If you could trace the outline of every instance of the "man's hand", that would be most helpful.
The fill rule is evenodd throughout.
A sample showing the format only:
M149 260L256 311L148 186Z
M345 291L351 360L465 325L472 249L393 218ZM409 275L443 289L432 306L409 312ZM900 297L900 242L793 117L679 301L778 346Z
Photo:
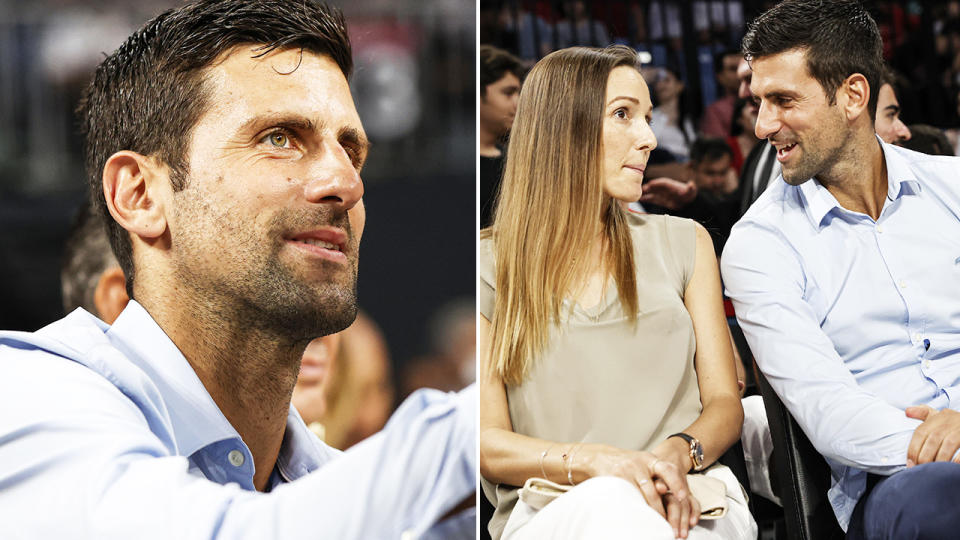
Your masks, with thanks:
M907 417L924 421L921 425L916 428L908 448L907 459L907 467L937 461L960 461L954 460L954 456L960 448L960 413L948 408L939 411L926 405L909 407L905 411Z
M639 199L641 203L648 203L660 206L672 210L676 210L685 206L695 199L697 192L697 186L692 182L685 182L665 177L651 179L642 185L643 193Z

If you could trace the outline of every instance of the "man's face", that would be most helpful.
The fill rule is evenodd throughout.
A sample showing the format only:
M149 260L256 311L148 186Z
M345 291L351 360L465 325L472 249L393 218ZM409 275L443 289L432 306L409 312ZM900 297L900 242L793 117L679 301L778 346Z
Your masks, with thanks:
M827 96L817 80L808 74L803 50L795 49L753 60L751 90L760 106L755 132L758 138L767 138L777 149L777 159L781 164L784 179L791 185L797 185L832 168L839 160L850 130L839 104L830 105Z
M480 107L480 120L482 128L498 135L505 135L510 131L516 113L520 88L520 81L513 73L507 72L502 78L486 87L486 94L482 97Z
M695 184L701 189L706 190L714 193L718 195L725 195L731 168L731 155L725 154L718 159L712 160L704 160L693 167Z
M891 85L886 83L879 89L875 121L875 131L886 143L899 144L911 138L911 134L908 128L899 118L900 108L898 101Z
M759 108L753 100L750 88L752 77L752 70L749 64L745 59L741 57L738 62L736 73L739 86L738 89L738 97L747 101L747 105L744 108L746 113L750 118L750 130L754 129Z
M738 54L732 54L730 55L725 55L722 60L722 67L720 72L716 73L716 78L718 82L726 91L730 95L734 95L738 90L739 81L738 74L738 67L742 57Z
M368 145L345 78L331 58L297 50L275 51L257 59L252 46L238 46L206 71L210 104L193 129L188 152L189 171L186 188L173 196L173 207L169 221L171 249L175 278L193 294L201 294L215 306L239 306L232 317L250 317L241 323L278 330L294 339L307 339L339 331L355 319L358 246L365 216L361 202L363 186L359 173Z

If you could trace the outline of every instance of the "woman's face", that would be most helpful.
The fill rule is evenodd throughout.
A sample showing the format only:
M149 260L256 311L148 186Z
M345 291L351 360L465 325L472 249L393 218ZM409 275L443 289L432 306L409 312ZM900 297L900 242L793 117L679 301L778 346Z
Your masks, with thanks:
M615 199L626 202L636 202L642 193L642 184L644 172L650 152L656 147L656 139L649 124L652 107L649 91L640 73L634 67L620 66L611 71L608 80L605 100L602 141L603 177L604 192Z

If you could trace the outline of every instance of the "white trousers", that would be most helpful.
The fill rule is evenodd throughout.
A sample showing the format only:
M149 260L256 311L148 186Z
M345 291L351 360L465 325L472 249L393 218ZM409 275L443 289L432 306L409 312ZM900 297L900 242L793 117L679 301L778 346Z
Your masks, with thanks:
M633 539L674 540L674 532L668 522L649 506L635 485L618 477L607 476L592 478L578 485L537 512L519 500L505 527L501 540L586 540ZM720 479L727 484L728 511L723 519L700 522L688 532L688 540L756 540L757 526L747 506L741 488L730 470L724 467L708 471L707 475Z
M758 395L754 395L741 399L744 412L744 422L741 436L749 482L752 492L782 506L780 498L773 494L770 479L770 458L773 446L769 425L762 397Z

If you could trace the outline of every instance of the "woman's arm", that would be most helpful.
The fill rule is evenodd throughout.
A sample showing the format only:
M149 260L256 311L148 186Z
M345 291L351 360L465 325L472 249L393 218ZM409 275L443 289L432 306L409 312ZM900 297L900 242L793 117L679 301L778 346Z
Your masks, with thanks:
M738 393L736 370L730 336L723 309L720 276L711 238L706 230L697 223L696 228L696 246L694 270L684 294L684 302L693 322L696 339L695 365L702 404L702 414L684 432L698 439L703 447L705 465L714 462L739 438L743 420L743 412ZM682 471L687 472L692 466L688 444L681 437L672 437L659 444L653 451L659 458L672 462Z
M651 479L661 479L669 489L681 499L685 497L687 489L685 476L672 463L646 452L624 450L606 445L548 441L513 433L504 385L488 367L489 321L481 316L479 320L477 339L477 351L479 362L479 381L480 419L479 427L480 473L491 482L520 486L530 477L543 477L561 484L568 484L568 471L575 484L594 476L609 475L622 477L637 485L652 508L665 515L660 493ZM560 457L566 453L568 457L566 462ZM547 455L540 459L546 450Z

